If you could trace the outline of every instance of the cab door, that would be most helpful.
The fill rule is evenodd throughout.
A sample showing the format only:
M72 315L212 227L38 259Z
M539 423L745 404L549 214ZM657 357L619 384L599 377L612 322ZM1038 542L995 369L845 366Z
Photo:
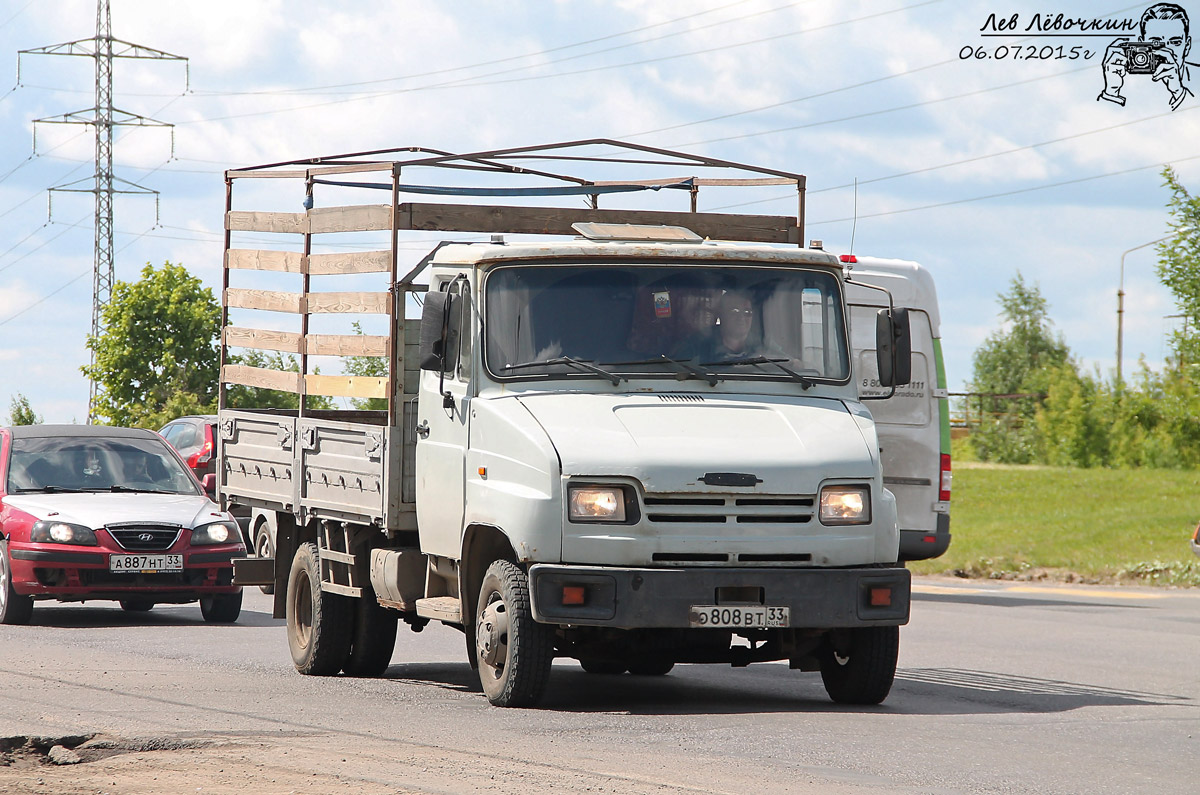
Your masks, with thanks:
M461 551L465 494L465 455L468 444L469 403L471 398L472 323L471 288L468 273L450 276L432 284L430 289L449 293L450 301L443 352L443 371L421 370L418 400L416 454L417 517L421 550L428 554L457 558Z

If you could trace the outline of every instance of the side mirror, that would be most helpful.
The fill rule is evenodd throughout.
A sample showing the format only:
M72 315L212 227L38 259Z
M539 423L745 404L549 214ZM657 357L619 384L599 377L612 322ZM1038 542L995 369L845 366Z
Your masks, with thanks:
M216 474L206 474L202 480L202 485L205 492L211 497L215 499L217 492L217 478Z
M420 368L424 370L439 371L444 370L445 333L453 296L446 292L437 291L425 294L420 330L419 355Z
M911 379L911 341L910 326L907 308L898 307L891 310L882 309L877 313L876 330L876 346L877 364L880 385L886 387L907 385Z

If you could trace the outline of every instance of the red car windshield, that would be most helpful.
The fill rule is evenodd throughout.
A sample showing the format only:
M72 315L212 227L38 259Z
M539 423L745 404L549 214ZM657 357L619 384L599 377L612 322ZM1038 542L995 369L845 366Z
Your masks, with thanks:
M85 437L50 437L13 439L8 471L7 493L102 491L132 491L195 495L200 493L192 477L180 464L163 442L155 439Z

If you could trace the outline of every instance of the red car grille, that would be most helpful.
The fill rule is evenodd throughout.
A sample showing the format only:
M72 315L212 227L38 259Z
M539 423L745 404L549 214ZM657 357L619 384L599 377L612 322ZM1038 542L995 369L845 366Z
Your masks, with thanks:
M145 551L164 551L171 548L177 540L181 532L180 528L176 526L158 526L141 525L116 528L109 526L108 531L113 538L123 549L140 552Z

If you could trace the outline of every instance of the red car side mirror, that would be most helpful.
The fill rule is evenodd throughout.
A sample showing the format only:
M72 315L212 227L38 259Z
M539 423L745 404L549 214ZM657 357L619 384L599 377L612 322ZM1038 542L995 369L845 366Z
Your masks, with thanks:
M217 489L217 478L215 474L208 474L203 477L202 484L205 492L211 497L216 497Z

